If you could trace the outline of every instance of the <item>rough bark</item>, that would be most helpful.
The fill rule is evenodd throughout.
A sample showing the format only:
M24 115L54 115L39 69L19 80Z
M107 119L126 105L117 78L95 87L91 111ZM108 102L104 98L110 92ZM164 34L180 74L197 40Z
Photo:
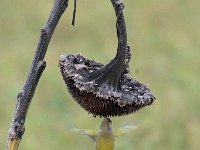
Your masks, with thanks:
M25 130L25 122L27 114L31 101L40 78L45 68L46 64L44 60L45 55L50 41L53 33L58 23L60 18L66 9L68 5L68 0L54 0L54 4L48 19L44 28L41 29L41 32L39 40L37 46L35 50L35 54L29 71L27 77L26 81L21 91L18 93L16 106L11 124L9 131L6 147L6 150L17 150Z

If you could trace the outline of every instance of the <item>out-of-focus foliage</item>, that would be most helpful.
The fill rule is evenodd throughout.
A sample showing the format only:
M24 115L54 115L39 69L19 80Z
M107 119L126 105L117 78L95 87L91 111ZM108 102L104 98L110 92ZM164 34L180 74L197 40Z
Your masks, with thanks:
M112 119L114 129L136 120L140 122L139 129L117 139L116 150L198 150L200 146L199 138L200 134L200 52L199 50L200 44L199 38L200 36L200 0L124 0L126 7L125 11L129 41L133 57L131 61L130 67L132 71L131 75L149 85L157 99L153 106L143 109L138 112L131 115ZM116 39L115 18L113 9L109 0L78 0L76 27L71 26L72 11L73 1L70 1L68 9L61 19L50 44L46 57L47 67L43 74L38 86L29 111L26 122L26 131L20 146L21 149L32 150L40 149L47 150L90 150L94 149L94 144L84 136L70 132L70 128L87 128L98 130L101 120L88 115L81 107L76 104L68 93L65 86L57 66L59 57L62 53L81 53L88 57L96 60L102 63L107 63L110 58L114 56L117 44ZM34 52L38 39L40 30L46 21L53 2L48 0L38 1L40 0L30 1L25 0L13 1L1 0L0 5L0 121L0 149L4 149L5 144L9 127L15 106L17 94L23 86Z

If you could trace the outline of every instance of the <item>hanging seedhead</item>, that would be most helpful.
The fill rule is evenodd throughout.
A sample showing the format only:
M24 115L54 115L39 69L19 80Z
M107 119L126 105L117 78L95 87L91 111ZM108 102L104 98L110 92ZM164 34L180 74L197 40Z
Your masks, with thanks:
M117 30L118 44L117 53L114 59L113 59L105 66L102 64L86 58L80 54L76 55L61 55L59 62L60 69L64 80L67 86L69 91L75 100L87 111L95 116L101 116L105 117L114 116L120 116L129 114L138 110L144 107L152 104L155 98L147 86L128 76L129 70L129 62L131 58L130 49L127 45L127 37L125 21L123 13L124 4L118 0L111 0L115 10L117 18L116 26Z

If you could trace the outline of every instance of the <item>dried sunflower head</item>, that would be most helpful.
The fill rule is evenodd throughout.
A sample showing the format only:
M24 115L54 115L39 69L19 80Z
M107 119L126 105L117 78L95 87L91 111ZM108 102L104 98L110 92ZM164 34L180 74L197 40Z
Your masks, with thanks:
M76 55L61 55L59 62L60 70L62 74L64 80L67 86L69 91L75 100L87 111L95 116L102 116L106 117L111 116L119 116L129 114L136 111L141 108L148 105L152 104L155 98L147 86L139 82L133 78L128 77L129 70L129 66L128 64L131 58L129 46L128 48L127 43L127 38L125 20L123 15L123 11L124 5L120 3L111 0L115 10L117 18L117 25L116 23L117 30L118 44L117 53L114 59L113 59L105 66L92 60L87 59L80 54Z

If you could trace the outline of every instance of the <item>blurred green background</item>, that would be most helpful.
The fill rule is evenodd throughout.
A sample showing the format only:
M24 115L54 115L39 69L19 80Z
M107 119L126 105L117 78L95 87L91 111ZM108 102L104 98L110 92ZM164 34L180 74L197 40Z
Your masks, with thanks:
M116 150L200 150L200 78L200 43L199 39L200 35L200 0L124 0L126 7L125 12L129 42L133 56L130 65L131 71L131 75L140 81L149 85L157 99L153 105L128 116L113 118L113 128L115 129L138 120L139 128L121 137L117 138L116 145ZM78 0L76 24L75 28L70 25L72 16L73 6L73 1L71 0L67 10L61 19L53 36L46 55L47 66L40 81L30 107L26 122L26 130L19 148L25 150L34 150L38 149L49 150L94 150L94 144L85 136L70 132L70 128L88 128L98 131L101 118L94 118L82 109L71 97L67 91L58 67L58 60L61 54L70 54L81 53L85 56L105 64L115 55L117 42L116 36L114 11L109 0ZM54 0L33 1L23 0L11 1L1 0L0 5L0 107L0 149L4 149L9 128L16 102L16 95L21 89L25 81L38 39L40 30L44 25L47 19Z

